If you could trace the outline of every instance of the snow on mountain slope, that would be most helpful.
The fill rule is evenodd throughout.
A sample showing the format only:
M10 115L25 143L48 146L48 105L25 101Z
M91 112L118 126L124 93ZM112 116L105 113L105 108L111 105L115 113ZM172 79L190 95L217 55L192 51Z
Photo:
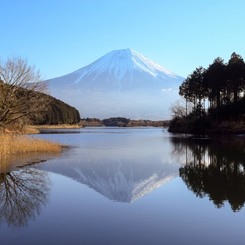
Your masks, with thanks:
M178 176L178 168L172 164L150 164L149 163L143 165L136 162L118 161L111 162L99 161L97 163L93 162L87 163L72 162L67 163L61 159L60 163L44 164L36 168L44 169L51 172L60 174L70 178L78 182L86 185L110 200L121 202L126 202L130 203L143 197Z
M169 106L178 98L178 87L184 79L150 60L142 55L131 49L123 49L121 50L115 50L103 56L91 64L69 74L46 81L52 95L76 107L80 112L83 117L93 117L104 118L116 116L121 116L133 118L153 119L165 119L169 118Z
M123 78L129 74L131 74L136 71L147 73L151 75L156 78L156 77L160 77L165 78L170 77L177 78L177 76L159 65L153 62L149 59L131 49L127 49L123 50L115 50L102 57L90 65L83 68L75 72L80 76L75 82L79 82L83 77L88 76L94 73L109 73L115 80L119 81L123 81ZM131 81L133 77L131 75L130 79Z

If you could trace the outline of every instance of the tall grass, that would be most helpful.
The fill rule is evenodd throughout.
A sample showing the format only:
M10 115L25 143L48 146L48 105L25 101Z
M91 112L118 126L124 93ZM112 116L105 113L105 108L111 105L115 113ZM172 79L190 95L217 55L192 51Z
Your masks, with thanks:
M57 153L61 152L62 148L63 147L59 144L40 139L34 138L29 137L24 135L15 135L1 134L0 137L0 154L1 156L5 156L17 154L39 153Z

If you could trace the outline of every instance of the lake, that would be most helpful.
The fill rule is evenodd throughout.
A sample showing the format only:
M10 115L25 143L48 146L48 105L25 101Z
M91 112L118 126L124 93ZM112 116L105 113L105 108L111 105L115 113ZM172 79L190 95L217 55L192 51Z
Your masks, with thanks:
M200 139L182 135L170 135L166 129L156 128L101 128L86 128L70 130L44 130L42 134L33 136L59 142L72 147L65 150L60 157L54 157L44 162L20 168L10 172L0 174L0 230L1 244L5 245L26 244L44 245L81 244L87 245L118 244L155 244L194 245L199 244L244 244L245 238L244 226L245 222L245 137L241 136L222 138L208 138Z

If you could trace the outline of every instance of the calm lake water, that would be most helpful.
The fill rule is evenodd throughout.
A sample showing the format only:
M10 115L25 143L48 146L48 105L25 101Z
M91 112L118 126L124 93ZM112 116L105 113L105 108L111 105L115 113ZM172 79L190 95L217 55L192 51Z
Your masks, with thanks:
M45 162L21 168L8 173L0 173L0 237L2 245L15 244L45 245L80 244L88 245L99 244L125 244L139 245L150 244L158 245L167 244L181 245L214 244L245 244L245 136L240 136L223 139L206 139L188 138L184 136L174 136L159 128L84 128L75 130L62 130L46 131L42 134L34 137L44 138L72 146L59 157L51 159Z

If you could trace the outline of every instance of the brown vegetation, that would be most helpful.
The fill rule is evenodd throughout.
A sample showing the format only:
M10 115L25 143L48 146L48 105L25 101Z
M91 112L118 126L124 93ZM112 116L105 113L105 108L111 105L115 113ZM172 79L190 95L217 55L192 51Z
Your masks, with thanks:
M37 152L41 153L46 152L54 152L58 153L62 151L62 146L59 144L40 139L28 137L29 136L19 135L3 134L1 135L0 136L0 154L1 156L5 155L20 154L33 153L33 152L37 153Z
M52 125L32 125L27 127L28 130L32 130L47 129L78 129L82 127L84 127L80 124L56 124Z
M27 165L47 160L51 157L55 157L59 155L62 151L62 147L60 144L30 137L30 136L11 134L0 134L0 172L8 172L14 169L19 166Z

